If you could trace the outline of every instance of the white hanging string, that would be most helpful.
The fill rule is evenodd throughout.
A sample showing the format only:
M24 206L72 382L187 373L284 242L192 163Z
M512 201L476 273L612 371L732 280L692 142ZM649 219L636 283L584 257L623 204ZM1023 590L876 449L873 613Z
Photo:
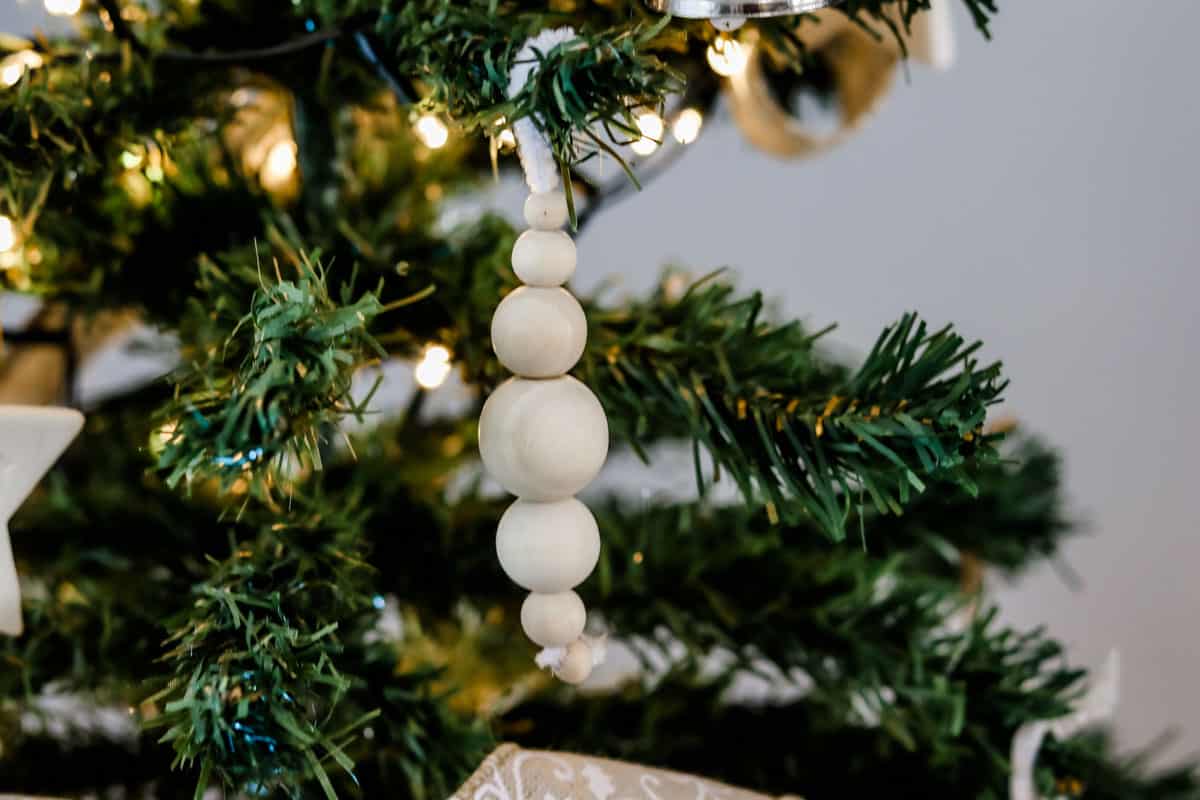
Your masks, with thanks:
M535 663L540 668L554 670L558 669L566 655L567 647L545 647L535 655ZM607 635L593 636L584 635L580 638L589 645L593 667L598 666L604 662L607 654Z
M525 174L527 184L532 192L542 193L557 189L560 179L558 165L549 142L538 128L536 123L531 117L524 117L513 122L512 129L517 143L520 162ZM508 94L511 98L521 91L540 64L542 56L558 45L576 38L575 30L571 26L544 30L527 40L517 54L509 76Z
M1053 719L1028 722L1021 726L1014 736L1011 748L1010 800L1039 800L1034 777L1037 755L1045 738L1049 733L1061 740L1075 735L1085 728L1111 717L1117 702L1119 690L1120 664L1118 651L1113 651L1075 712Z

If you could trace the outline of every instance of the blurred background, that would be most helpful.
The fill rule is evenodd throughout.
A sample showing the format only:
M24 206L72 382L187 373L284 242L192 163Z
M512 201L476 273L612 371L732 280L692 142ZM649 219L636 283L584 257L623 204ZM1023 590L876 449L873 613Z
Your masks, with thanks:
M731 266L745 287L763 289L783 315L804 317L815 327L840 323L830 339L853 352L865 352L882 327L910 309L986 342L985 358L1003 359L1012 382L1003 411L1062 450L1072 511L1087 531L1068 545L1063 565L1034 572L1015 585L992 585L1010 623L1024 626L1043 624L1069 644L1076 663L1097 668L1114 647L1124 660L1118 730L1125 746L1144 745L1168 727L1179 731L1168 753L1200 753L1200 646L1196 619L1200 609L1200 511L1195 498L1200 420L1192 405L1200 395L1200 326L1195 308L1200 287L1200 104L1196 103L1194 39L1200 24L1200 2L1177 0L1133 3L1110 0L1001 1L992 43L984 42L955 3L958 61L948 73L913 67L895 86L873 119L843 147L809 161L777 161L753 148L722 113L672 170L602 213L580 238L580 289L616 280L616 291L648 288L668 261L701 274L714 267ZM0 0L0 30L24 33L49 26L40 0ZM87 370L84 381L113 380L107 364ZM22 313L21 304L3 303L5 322Z

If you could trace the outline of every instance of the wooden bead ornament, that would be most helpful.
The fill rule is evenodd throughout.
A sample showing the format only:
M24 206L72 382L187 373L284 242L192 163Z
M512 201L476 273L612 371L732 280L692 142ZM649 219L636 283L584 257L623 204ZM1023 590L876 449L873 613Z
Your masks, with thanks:
M492 346L501 363L515 374L531 378L550 378L564 374L574 367L582 355L586 343L587 324L584 312L578 301L565 289L524 286L506 295L496 310L491 325Z
M566 683L582 683L602 656L604 648L583 636L587 612L575 589L597 565L600 551L599 531L593 515L574 495L596 477L608 453L608 425L602 406L588 387L567 374L583 356L588 328L581 304L562 286L575 274L576 243L561 229L568 217L566 199L558 188L559 172L556 158L533 120L523 117L512 124L520 158L531 193L523 205L524 218L530 227L515 242L511 257L515 274L526 285L508 294L496 309L491 328L492 346L501 363L516 375L497 388L486 401L480 415L478 437L481 457L489 474L518 499L506 510L497 527L496 548L501 567L514 582L532 592L521 607L521 624L529 638L543 649L534 660ZM509 86L510 96L520 91L542 59L540 55L576 37L570 28L544 31L526 42L515 58Z
M540 231L551 231L560 229L565 225L568 219L568 209L565 195L562 191L534 192L525 201L523 211L526 223L533 229Z
M605 461L608 445L608 425L602 406L589 389L573 377L561 376L556 378L533 380L518 377L510 379L496 389L484 404L479 421L479 446L483 462L490 475L509 492L523 499L545 502L571 497L594 479Z
M512 254L512 262L515 274L527 285L546 287L560 286L570 280L575 270L577 257L575 245L569 235L562 231L526 230L516 241Z
M535 502L519 499L508 508L499 522L496 539L497 554L503 570L515 583L533 592L558 593L568 591L582 582L591 572L598 561L600 546L598 526L592 514L584 504L572 497L553 502Z
M521 621L523 629L532 641L544 648L565 647L582 635L586 621L586 609L578 594L573 591L552 594L532 593L528 595L521 608Z
M585 639L579 638L566 647L564 655L559 663L554 669L555 676L566 683L573 684L581 683L588 678L594 665L594 659L591 645Z

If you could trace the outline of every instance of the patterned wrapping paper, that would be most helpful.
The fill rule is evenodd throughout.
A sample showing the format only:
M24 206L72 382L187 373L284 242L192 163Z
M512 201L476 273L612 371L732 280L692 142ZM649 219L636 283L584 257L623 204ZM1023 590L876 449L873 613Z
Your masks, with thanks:
M471 777L449 800L774 800L767 796L695 776L623 762L575 754L523 749L511 744L500 746L487 757ZM802 800L786 795L778 800Z

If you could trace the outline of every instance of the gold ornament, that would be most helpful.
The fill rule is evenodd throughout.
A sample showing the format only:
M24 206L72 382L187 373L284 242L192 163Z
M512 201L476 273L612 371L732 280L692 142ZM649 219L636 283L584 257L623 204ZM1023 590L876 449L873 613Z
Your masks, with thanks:
M810 53L826 62L833 77L838 124L832 129L819 130L803 121L781 103L767 79L768 60L772 57L749 30L741 45L749 50L744 68L729 74L729 95L734 119L745 136L757 147L773 155L788 158L808 157L837 146L849 138L869 117L890 89L904 52L892 31L877 23L873 33L840 11L829 9L806 16L795 31ZM953 38L946 0L936 0L930 10L916 15L904 44L910 59L941 69L948 67L953 59ZM903 21L893 20L899 30L903 30Z

